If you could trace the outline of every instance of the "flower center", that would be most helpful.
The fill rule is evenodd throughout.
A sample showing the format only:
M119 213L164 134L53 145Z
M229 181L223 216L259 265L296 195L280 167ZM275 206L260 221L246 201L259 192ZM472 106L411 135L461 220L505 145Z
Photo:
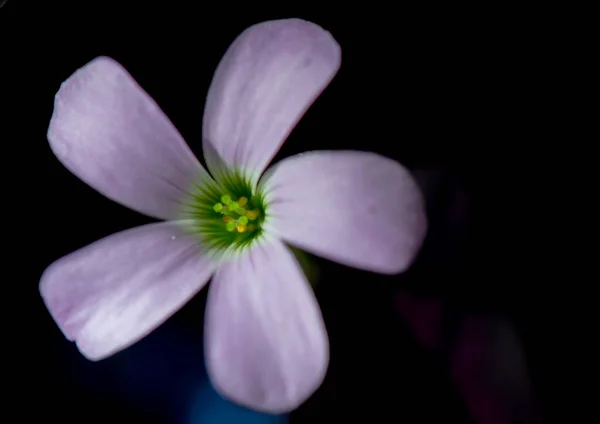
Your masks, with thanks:
M222 215L226 230L230 232L237 232L241 233L248 232L252 232L256 231L256 225L254 224L260 216L260 212L257 208L249 210L244 206L248 206L248 199L244 196L240 197L237 201L233 200L230 195L222 195L219 202L212 207L214 211Z
M266 216L266 204L263 194L255 189L248 178L244 178L243 174L231 171L220 175L218 181L211 180L199 183L194 186L189 197L184 203L184 218L193 221L191 230L193 235L198 237L199 241L210 253L218 254L233 250L239 250L252 244L264 236L264 223Z

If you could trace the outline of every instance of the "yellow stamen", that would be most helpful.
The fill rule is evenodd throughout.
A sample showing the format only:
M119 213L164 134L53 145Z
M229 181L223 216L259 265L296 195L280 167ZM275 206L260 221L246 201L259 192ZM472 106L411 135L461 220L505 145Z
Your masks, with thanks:
M237 231L241 233L245 232L246 228L246 225L240 224L238 224L237 227Z
M238 202L237 202L240 207L245 206L248 201L248 199L244 196L243 196L238 199Z
M257 218L259 216L260 212L257 210L246 211L246 217L247 215L248 219L253 220Z
M227 216L223 218L223 222L228 223L234 220L234 218L230 216Z

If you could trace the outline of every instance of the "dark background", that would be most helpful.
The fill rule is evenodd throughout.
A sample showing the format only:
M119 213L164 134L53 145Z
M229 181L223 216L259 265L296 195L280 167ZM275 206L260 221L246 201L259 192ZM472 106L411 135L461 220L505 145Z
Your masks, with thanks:
M121 63L162 108L200 158L203 104L214 70L229 44L249 25L274 18L298 17L313 21L331 32L342 47L342 66L335 79L304 117L274 160L308 150L325 149L370 150L395 159L413 171L426 194L430 226L426 242L412 269L397 277L378 276L314 258L320 272L316 289L331 341L331 362L325 383L306 404L290 415L291 422L345 421L423 423L534 423L538 417L556 418L556 382L561 358L557 348L570 330L557 312L566 308L570 298L554 280L561 280L560 258L553 243L563 230L555 221L564 180L552 170L551 146L563 129L551 113L560 90L547 52L557 46L551 32L532 28L542 17L518 11L431 6L399 6L389 9L367 5L341 9L334 6L270 8L249 4L243 9L230 2L203 7L186 2L138 3L9 1L0 11L2 107L8 106L0 134L7 176L3 205L14 272L5 275L8 332L2 349L17 360L5 364L11 398L19 412L67 422L99 421L156 423L257 422L266 418L229 405L210 390L202 365L202 326L205 290L157 331L129 349L99 363L88 362L63 337L46 310L36 289L41 273L52 261L106 235L152 221L104 198L68 172L51 153L45 136L59 84L96 56L107 55ZM461 382L461 372L454 372L463 329L474 321L481 328L472 338L494 357L474 364L474 381ZM485 400L474 401L468 385L474 385ZM500 408L487 417L476 407Z

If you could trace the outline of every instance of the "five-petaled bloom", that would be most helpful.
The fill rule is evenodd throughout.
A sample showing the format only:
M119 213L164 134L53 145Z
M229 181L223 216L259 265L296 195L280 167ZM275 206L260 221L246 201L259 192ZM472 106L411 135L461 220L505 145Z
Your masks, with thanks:
M425 236L426 221L421 194L408 172L398 163L376 154L356 151L317 151L289 157L264 173L266 167L296 123L338 71L341 58L340 47L328 32L309 22L291 19L266 22L248 28L234 41L219 64L207 96L203 121L203 147L208 171L202 167L176 129L151 98L116 61L105 57L96 58L65 81L57 94L48 137L53 152L69 170L105 196L132 209L167 222L146 225L109 236L56 261L41 275L40 290L48 309L66 337L75 342L84 356L97 361L128 347L155 329L204 287L212 275L207 299L204 341L206 366L212 383L221 394L235 402L257 410L278 413L296 408L321 385L330 359L327 334L315 296L286 243L349 266L387 274L402 272L410 265Z

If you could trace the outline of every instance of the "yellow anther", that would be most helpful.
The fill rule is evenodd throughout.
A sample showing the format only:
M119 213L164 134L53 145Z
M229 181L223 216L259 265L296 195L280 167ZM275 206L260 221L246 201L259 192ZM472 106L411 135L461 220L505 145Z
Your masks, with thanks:
M246 215L250 220L254 220L259 216L260 212L257 210L246 211Z
M245 206L248 201L248 199L244 196L242 196L237 202L240 207Z
M234 218L230 216L227 216L223 218L223 222L228 223L234 220Z
M237 231L241 233L245 232L246 229L246 225L242 224L238 224L237 227Z

